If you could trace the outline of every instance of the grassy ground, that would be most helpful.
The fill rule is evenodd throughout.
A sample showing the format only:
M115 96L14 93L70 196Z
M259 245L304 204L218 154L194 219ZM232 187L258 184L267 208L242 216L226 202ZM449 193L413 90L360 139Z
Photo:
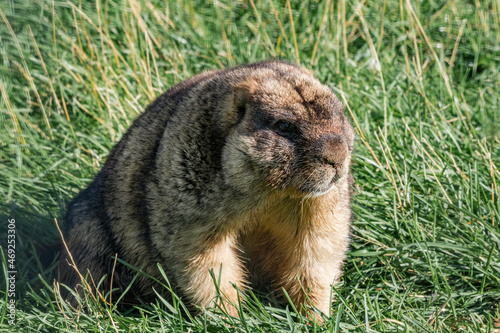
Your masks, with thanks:
M0 0L0 237L4 269L0 305L0 329L12 332L96 331L103 332L159 331L256 332L340 331L379 332L491 332L500 328L500 150L500 2L496 0L471 1L341 0L288 2L271 0L227 1L171 1L135 0L57 1L44 0L22 1ZM326 326L306 325L306 319L262 296L243 304L241 319L227 318L216 308L194 318L184 314L181 303L145 305L127 313L110 306L94 305L85 313L56 302L52 284L57 264L53 251L60 238L53 218L60 219L68 201L94 177L112 147L146 105L167 88L201 71L272 58L288 59L310 68L318 78L341 96L358 134L353 169L358 191L355 196L352 246L331 318L325 318ZM16 219L16 314L15 327L9 324L7 261L8 219Z

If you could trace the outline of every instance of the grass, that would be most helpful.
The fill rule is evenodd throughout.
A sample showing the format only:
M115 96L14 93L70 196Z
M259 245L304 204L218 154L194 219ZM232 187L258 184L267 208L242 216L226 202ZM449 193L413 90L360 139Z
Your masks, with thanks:
M183 1L125 0L61 1L50 0L20 1L0 0L0 240L4 270L0 304L0 330L30 332L76 331L259 332L400 332L492 332L500 330L500 102L500 3L494 0L474 1L411 1L407 0L317 1ZM341 97L358 133L353 169L357 189L353 203L352 245L330 318L322 326L308 322L290 307L280 307L267 295L248 296L239 320L224 315L224 309L210 309L195 317L185 314L181 301L139 306L127 312L95 301L88 294L89 311L83 312L56 301L52 282L57 273L57 249L60 239L54 220L60 220L68 201L93 178L113 146L147 104L167 88L201 71L272 58L286 59L304 65ZM9 325L7 283L7 219L16 220L16 325Z

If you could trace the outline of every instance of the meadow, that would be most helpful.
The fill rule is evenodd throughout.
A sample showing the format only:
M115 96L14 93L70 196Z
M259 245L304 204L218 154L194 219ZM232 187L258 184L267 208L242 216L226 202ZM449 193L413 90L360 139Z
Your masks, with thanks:
M206 1L114 0L76 1L36 0L30 1L0 0L0 237L2 264L0 299L0 330L8 332L439 332L500 332L500 2L496 0L370 0L280 1L276 0ZM353 202L352 242L341 283L332 288L336 296L331 316L324 315L324 326L299 315L292 306L280 306L268 295L250 292L241 306L240 319L225 315L223 308L209 308L196 317L186 312L182 301L174 297L172 303L159 298L156 304L145 304L126 310L99 301L91 294L82 300L87 310L69 307L54 291L61 237L55 222L64 230L62 216L70 200L94 178L110 150L145 107L168 88L199 72L269 59L282 59L303 65L338 95L356 131L357 138L352 167L355 183ZM9 228L15 228L15 261L7 248ZM15 270L15 293L10 293L9 271Z

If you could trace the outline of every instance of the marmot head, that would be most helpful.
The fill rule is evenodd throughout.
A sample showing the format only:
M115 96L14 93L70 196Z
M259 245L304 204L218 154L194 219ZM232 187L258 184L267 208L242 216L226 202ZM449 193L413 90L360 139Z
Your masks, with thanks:
M229 162L227 166L228 182L234 184L234 177L238 179L237 183L246 182L250 186L262 185L276 191L281 191L294 196L314 197L322 195L335 188L337 184L348 176L354 137L353 129L343 112L342 104L329 88L323 85L308 72L293 65L276 63L276 69L271 66L253 71L249 78L233 87L233 106L231 111L234 127L226 142L223 154Z

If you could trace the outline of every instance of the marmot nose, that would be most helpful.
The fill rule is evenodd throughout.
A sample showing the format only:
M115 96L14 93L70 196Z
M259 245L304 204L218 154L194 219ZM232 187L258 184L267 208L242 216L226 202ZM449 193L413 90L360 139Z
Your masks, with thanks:
M315 146L318 156L323 162L331 165L335 168L340 168L344 162L347 157L348 152L347 147L344 141L339 135L333 134L328 134L320 137Z

